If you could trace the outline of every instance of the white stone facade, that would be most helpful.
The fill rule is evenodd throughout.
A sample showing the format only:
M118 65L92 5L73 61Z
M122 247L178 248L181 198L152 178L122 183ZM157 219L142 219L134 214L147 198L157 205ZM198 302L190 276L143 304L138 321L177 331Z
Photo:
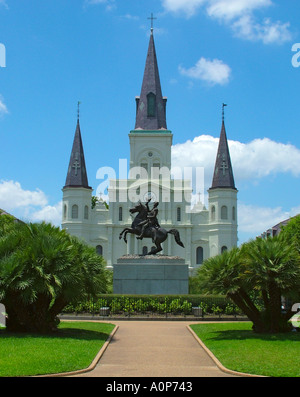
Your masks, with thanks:
M63 211L62 228L96 247L98 253L105 258L108 268L112 268L119 258L125 254L142 254L149 251L153 244L151 239L138 240L136 236L128 234L128 244L118 238L123 229L131 226L132 220L129 210L140 200L144 203L151 193L152 202L158 201L158 219L161 226L166 229L177 229L185 248L180 247L171 234L164 243L162 254L182 257L192 273L205 259L218 254L237 245L237 191L235 187L224 122L224 104L223 108L223 121L212 186L208 193L208 208L199 202L191 211L190 203L192 191L191 182L175 175L176 164L171 164L172 132L166 128L166 98L162 96L153 35L151 30L149 46L141 93L136 99L137 109L135 130L129 132L130 158L128 180L111 180L109 188L109 207L101 200L91 209L92 189L88 184L79 122L78 118L65 187L63 189Z
M63 216L62 227L67 230L70 234L78 236L97 248L98 252L102 254L106 261L108 268L112 268L119 258L125 254L142 254L146 248L148 252L153 244L151 239L137 240L136 236L128 234L128 240L127 245L123 240L119 240L119 235L125 227L130 227L133 219L128 210L140 199L145 202L149 191L153 194L154 201L159 201L159 221L161 226L168 230L174 228L178 230L185 248L179 247L171 234L163 244L163 254L179 256L185 259L185 263L188 264L191 272L201 265L206 258L219 254L225 249L229 249L237 245L237 190L226 188L208 190L209 204L208 210L200 202L190 211L189 197L192 191L189 181L167 179L139 180L138 185L139 189L136 195L136 188L137 180L110 180L109 196L114 198L114 202L109 202L109 209L101 199L93 209L91 207L92 189L69 187L63 189ZM130 132L130 167L148 167L149 172L155 166L170 168L171 164L171 156L172 134L163 132L159 134ZM134 199L134 193L137 199L132 202L128 196Z

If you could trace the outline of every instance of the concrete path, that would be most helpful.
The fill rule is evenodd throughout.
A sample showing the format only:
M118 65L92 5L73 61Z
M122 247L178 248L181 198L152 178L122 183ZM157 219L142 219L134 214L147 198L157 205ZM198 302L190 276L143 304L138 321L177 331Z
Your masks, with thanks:
M91 371L71 376L90 377L217 377L240 376L237 374L231 373L227 373L221 370L216 363L199 343L186 326L191 322L179 321L112 321L119 326L117 330L101 358L95 368Z

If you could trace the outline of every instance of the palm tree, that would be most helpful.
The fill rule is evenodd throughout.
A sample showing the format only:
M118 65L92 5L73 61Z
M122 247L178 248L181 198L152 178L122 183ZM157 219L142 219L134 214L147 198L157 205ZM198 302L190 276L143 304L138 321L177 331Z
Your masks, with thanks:
M281 315L281 294L295 290L299 290L300 266L299 254L293 243L286 238L284 234L270 238L253 240L239 248L235 248L220 255L207 259L197 273L198 281L204 292L226 294L248 317L253 323L254 332L270 332L274 333L288 330L288 317ZM264 311L257 307L253 299L253 294L261 296L264 306Z
M232 250L224 252L220 255L207 259L199 270L197 276L199 281L200 289L204 292L211 293L224 294L232 300L248 317L253 323L253 329L258 332L261 332L265 329L258 309L253 302L251 298L243 277L244 268L243 261L243 251L238 248L233 248Z
M282 294L293 289L299 284L300 272L299 255L293 243L287 239L283 233L276 236L265 239L259 238L251 241L245 245L244 250L245 268L244 277L249 286L260 291L265 307L265 321L270 332L278 332L286 327L286 322L281 313L281 298Z
M8 330L15 330L45 332L55 330L58 323L57 316L66 304L82 299L88 294L92 295L105 291L106 281L103 259L97 255L93 247L87 245L58 228L46 223L16 225L7 233L1 233L1 219L0 222L0 301L5 305L8 316L6 324Z

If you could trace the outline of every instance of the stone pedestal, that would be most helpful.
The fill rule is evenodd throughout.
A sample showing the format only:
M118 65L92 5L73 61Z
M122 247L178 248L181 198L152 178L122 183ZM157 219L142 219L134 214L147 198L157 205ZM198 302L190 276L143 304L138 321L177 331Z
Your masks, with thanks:
M116 294L151 294L155 295L188 294L189 270L183 258L160 255L143 256L133 255L126 255L118 259L113 269L113 292Z

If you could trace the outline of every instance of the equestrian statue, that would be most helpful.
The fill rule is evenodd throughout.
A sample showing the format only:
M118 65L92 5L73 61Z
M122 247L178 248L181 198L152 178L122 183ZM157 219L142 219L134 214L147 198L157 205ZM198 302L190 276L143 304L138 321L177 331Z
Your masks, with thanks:
M127 243L127 233L137 235L137 239L150 238L155 245L146 255L154 255L163 250L161 245L167 238L169 233L170 234L174 235L177 244L184 248L184 244L181 242L179 233L177 229L172 229L168 231L160 226L157 218L158 214L158 208L159 203L155 202L152 209L149 208L149 204L151 200L150 198L145 205L139 201L136 206L130 209L129 211L131 214L138 213L132 223L131 228L126 228L119 234L119 239L124 239L125 243Z

